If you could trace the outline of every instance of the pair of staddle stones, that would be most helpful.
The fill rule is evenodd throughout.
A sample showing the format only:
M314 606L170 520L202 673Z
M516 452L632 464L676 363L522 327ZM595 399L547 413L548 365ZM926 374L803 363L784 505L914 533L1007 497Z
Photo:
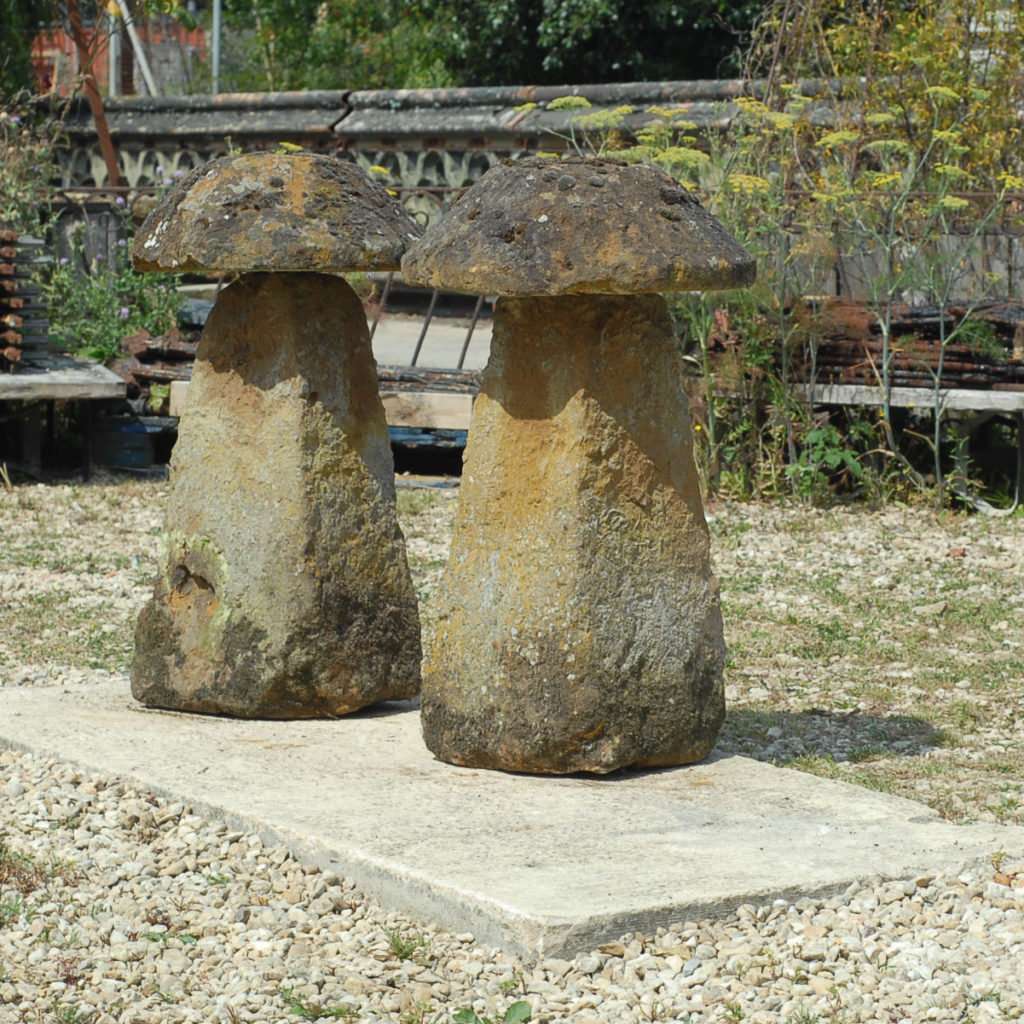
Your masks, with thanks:
M154 596L138 621L132 693L152 706L253 717L324 717L419 693L421 657L417 608L395 512L393 469L364 313L339 271L401 268L406 281L462 292L497 295L490 359L474 409L450 559L438 596L439 618L422 667L422 721L426 744L440 759L463 765L552 773L682 764L702 759L712 747L724 717L722 624L695 466L677 345L662 291L732 288L749 284L755 271L749 254L683 189L656 168L596 160L523 160L493 168L423 236L388 193L347 163L308 155L260 155L217 161L186 178L151 216L136 241L135 264L143 269L243 271L220 296L204 332L175 452L164 550Z

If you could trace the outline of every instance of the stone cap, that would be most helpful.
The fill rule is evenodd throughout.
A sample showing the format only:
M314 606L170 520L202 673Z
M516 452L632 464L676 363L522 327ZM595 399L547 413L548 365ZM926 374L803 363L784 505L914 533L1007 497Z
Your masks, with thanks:
M140 271L306 271L329 272L397 269L406 246L422 234L422 226L402 209L396 198L354 164L333 157L301 153L255 153L217 159L196 169L180 181L148 216L133 243L133 264Z
M736 288L752 284L756 270L753 258L699 202L694 195L657 167L596 158L541 159L531 158L496 165L458 199L422 240L412 245L401 262L404 281L468 293L512 296L575 293L635 293Z

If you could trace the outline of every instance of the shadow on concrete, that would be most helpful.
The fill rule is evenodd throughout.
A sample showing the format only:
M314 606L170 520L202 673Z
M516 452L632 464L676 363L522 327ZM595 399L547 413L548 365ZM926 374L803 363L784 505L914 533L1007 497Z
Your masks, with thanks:
M907 715L880 715L818 709L797 712L764 710L740 707L730 707L715 751L722 753L733 753L784 766L806 757L828 757L837 762L854 762L892 756L911 757L919 756L947 741L947 734L923 719Z

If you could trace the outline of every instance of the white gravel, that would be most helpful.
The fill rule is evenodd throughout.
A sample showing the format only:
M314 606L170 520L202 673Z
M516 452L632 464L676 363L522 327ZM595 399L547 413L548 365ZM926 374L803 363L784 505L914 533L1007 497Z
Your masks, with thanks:
M1024 864L980 864L958 877L923 877L900 882L864 881L836 898L742 907L734 916L718 921L684 922L650 936L631 935L575 958L525 965L494 949L475 946L472 935L452 935L383 911L360 898L343 880L293 862L282 848L265 847L258 837L228 830L130 785L20 752L2 752L3 842L7 851L31 857L49 879L22 895L8 882L0 885L0 1021L126 1022L285 1021L299 1010L312 1017L348 1014L359 1020L448 1021L459 1007L498 1017L517 998L531 1003L535 1020L590 1022L663 1020L754 1021L997 1021L1024 1016L1024 876L1014 877Z
M461 936L375 908L339 878L293 862L283 849L264 846L257 836L235 832L116 778L101 778L24 752L0 751L0 1022L87 1024L339 1019L419 1024L448 1021L466 1006L497 1020L516 999L530 1002L534 1020L588 1024L666 1020L782 1022L1000 1021L1024 1018L1024 850L954 876L862 881L837 897L743 908L724 920L679 923L655 935L629 935L574 959L525 964ZM49 554L33 566L28 534L10 548L17 563L0 566L5 635L0 643L0 685L26 685L124 677L126 640L120 633L146 596L159 517L160 487L108 485L93 492L32 489L24 505L0 494L7 542L14 528L66 542L67 571L57 571ZM55 587L69 600L90 598L88 622L68 612L67 629L85 629L84 638L64 660L51 652L66 640L52 623L28 624L43 589ZM430 591L434 550L425 539L420 584ZM94 587L80 588L81 560L92 554ZM78 523L63 519L69 502L81 509ZM22 636L10 635L17 622L27 623ZM105 667L88 666L93 649Z

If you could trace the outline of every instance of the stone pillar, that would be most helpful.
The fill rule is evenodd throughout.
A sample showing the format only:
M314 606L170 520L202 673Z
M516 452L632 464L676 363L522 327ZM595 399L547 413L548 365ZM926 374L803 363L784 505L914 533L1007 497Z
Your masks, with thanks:
M138 700L161 707L253 717L294 718L345 714L376 701L414 696L419 690L420 643L417 604L395 514L393 464L362 303L344 280L324 273L248 273L221 294L205 329L172 462L172 489L166 515L166 536L154 596L144 609L137 626L132 691Z
M711 750L724 717L722 673L725 655L717 584L710 572L708 531L704 520L676 339L664 300L658 296L572 295L498 299L491 355L474 411L449 566L437 598L441 611L423 670L423 725L426 744L438 757L453 763L531 772L609 771L628 764L656 766L698 761Z

